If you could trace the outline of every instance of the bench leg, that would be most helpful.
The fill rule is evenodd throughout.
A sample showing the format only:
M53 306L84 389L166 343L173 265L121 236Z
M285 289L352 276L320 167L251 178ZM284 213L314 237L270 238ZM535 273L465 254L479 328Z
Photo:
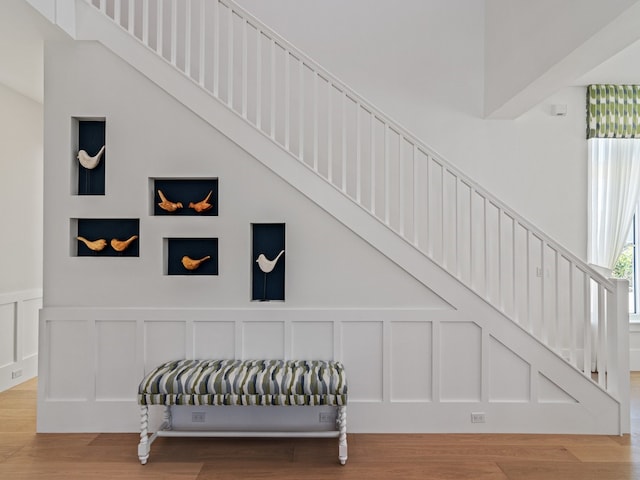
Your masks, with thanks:
M150 444L148 436L148 421L149 417L148 412L148 406L143 404L140 408L141 414L141 421L140 442L138 446L138 454L141 464L146 464L149 457L150 449Z
M337 425L339 430L339 460L342 465L345 465L348 457L347 437L346 430L346 426L347 422L346 417L346 406L339 406L338 409L337 421Z

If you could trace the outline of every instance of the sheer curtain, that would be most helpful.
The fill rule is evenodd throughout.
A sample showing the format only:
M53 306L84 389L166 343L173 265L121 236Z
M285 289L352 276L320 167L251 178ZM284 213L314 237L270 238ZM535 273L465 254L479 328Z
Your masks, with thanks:
M608 278L624 245L628 231L631 225L640 190L640 139L630 138L589 138L588 143L589 169L590 184L589 189L590 204L588 242L589 263L601 270Z

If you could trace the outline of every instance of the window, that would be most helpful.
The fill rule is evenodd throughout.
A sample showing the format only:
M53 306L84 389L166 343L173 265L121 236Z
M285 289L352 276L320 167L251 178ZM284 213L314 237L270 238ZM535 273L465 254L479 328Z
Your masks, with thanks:
M640 268L638 254L638 239L640 239L640 202L636 207L636 212L623 249L621 254L618 258L612 273L612 277L625 279L629 281L629 313L632 320L640 321L640 313L639 309L640 305Z

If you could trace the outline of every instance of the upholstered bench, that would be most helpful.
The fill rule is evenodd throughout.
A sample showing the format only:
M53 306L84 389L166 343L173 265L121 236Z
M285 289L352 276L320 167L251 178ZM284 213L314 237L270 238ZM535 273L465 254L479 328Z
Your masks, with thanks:
M141 410L141 429L138 455L142 464L147 463L152 442L159 436L246 436L339 437L339 462L344 465L347 459L346 420L347 391L346 376L342 363L332 361L274 360L179 360L165 363L148 373L139 385L138 400ZM335 406L337 410L336 430L332 431L294 431L288 432L276 431L210 431L174 430L172 424L171 405L234 406ZM148 430L150 405L165 405L163 422L158 431L150 436Z

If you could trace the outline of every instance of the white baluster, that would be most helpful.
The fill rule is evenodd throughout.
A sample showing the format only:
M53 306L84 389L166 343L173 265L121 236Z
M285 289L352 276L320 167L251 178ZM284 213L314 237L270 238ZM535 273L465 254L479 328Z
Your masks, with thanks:
M257 41L256 44L256 127L261 131L262 121L262 58L262 34L260 29L257 29L256 34Z
M304 162L304 131L305 127L304 106L304 101L305 97L304 92L304 63L300 58L298 61L299 91L299 117L298 121L299 125L298 127L299 129L298 133L299 137L299 160Z
M143 0L142 7L142 40L145 45L149 47L149 0Z
M590 282L588 274L582 271L584 280L583 285L584 292L583 295L583 311L584 315L583 320L583 359L584 363L583 368L583 372L586 377L591 378L591 345L592 339L591 328L591 299Z
M119 26L123 27L122 18L122 0L114 0L114 20Z
M399 230L398 232L404 239L405 235L405 206L404 195L405 197L404 172L405 168L404 161L402 154L402 146L404 138L400 133L398 136L398 181L399 223ZM444 191L444 184L443 186L443 193ZM444 207L444 201L443 203L443 209Z
M135 4L133 0L129 0L128 5L128 30L131 35L135 35Z
M376 168L375 155L376 151L375 144L375 127L376 119L375 114L371 111L370 117L371 121L370 126L370 173L370 183L371 181L370 190L371 212L375 217L376 213Z
M156 39L156 51L160 56L164 56L163 53L163 43L164 5L164 0L159 0L157 3L157 16Z
M346 108L347 98L345 90L343 88L341 98L341 135L342 145L341 152L341 189L345 194L347 191L347 183L346 179L347 175L347 141Z
M318 75L317 71L314 71L313 84L313 170L318 173L318 138L319 120L318 91Z
M214 97L219 98L219 92L220 70L219 64L220 50L220 22L219 18L220 14L219 9L219 0L214 0L213 5L213 29L214 39L213 62L213 93Z
M361 134L361 106L359 102L356 102L356 200L358 204L362 204L362 199L361 195L362 191L362 161Z
M290 99L291 95L290 76L290 52L285 49L284 52L285 57L284 86L284 105L285 115L284 138L284 146L287 151L290 151Z
M389 154L390 156L389 147L389 125L385 121L384 128L384 199L384 223L388 226L390 222L390 175Z
M270 37L270 135L273 140L275 140L275 132L276 110L276 89L275 85L276 75L276 62L275 58L276 48L276 44L274 39Z
M228 35L227 42L228 51L227 56L227 105L233 110L234 90L234 80L233 76L234 70L234 21L233 15L234 15L233 9L229 5L227 20L227 31Z
M184 47L185 62L184 65L184 71L189 78L193 78L192 71L192 50L191 46L192 42L191 40L192 34L192 14L191 10L192 0L186 0L185 7L185 27L184 40L185 38Z
M172 65L176 66L177 58L177 0L171 0L171 31L170 35L171 45L171 52L170 61Z
M205 76L206 42L206 26L205 21L206 17L205 13L205 0L200 0L199 11L200 24L199 27L199 83L204 89L205 81Z
M246 19L243 19L242 28L242 103L241 101L242 109L242 117L247 119L248 103L248 52L247 29L247 23Z
M607 341L606 334L606 324L605 301L605 292L602 284L597 284L597 300L598 304L597 313L597 365L596 370L598 374L598 384L602 387L606 389L606 383L607 365L606 360L607 356L606 351L606 345Z

